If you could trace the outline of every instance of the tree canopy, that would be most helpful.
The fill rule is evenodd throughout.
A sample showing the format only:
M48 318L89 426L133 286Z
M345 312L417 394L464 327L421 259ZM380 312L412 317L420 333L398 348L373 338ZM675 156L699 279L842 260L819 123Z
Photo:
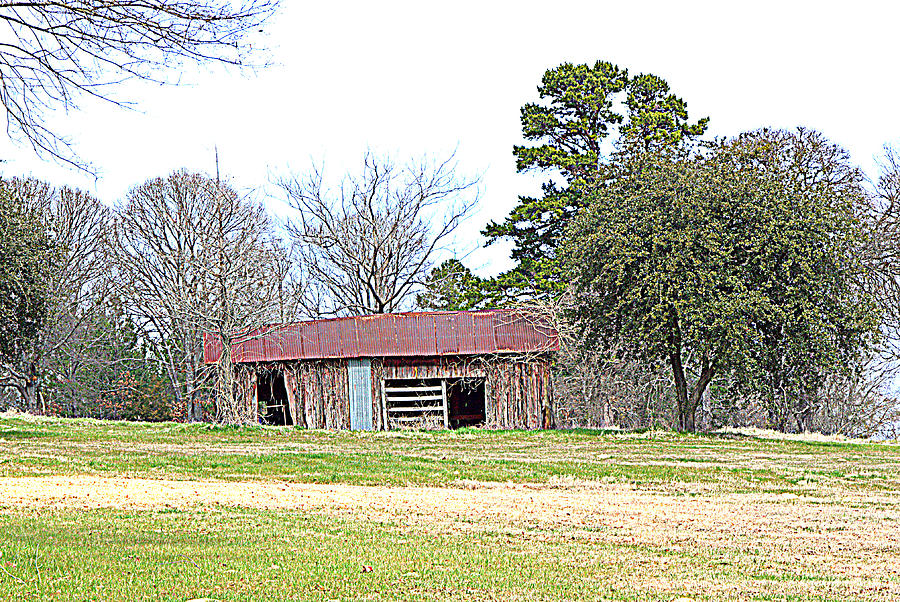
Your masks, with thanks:
M278 181L296 215L286 223L295 244L295 262L303 282L301 304L308 316L370 314L395 312L406 308L422 289L432 268L434 259L450 242L479 200L478 180L460 176L453 155L439 161L427 157L401 165L389 157L366 153L359 173L347 173L336 185L328 186L321 169L314 168L306 175L290 175Z
M593 191L588 205L571 224L564 250L578 299L576 319L598 339L618 340L627 354L670 365L677 398L679 428L693 431L695 411L714 376L729 373L741 387L767 397L773 410L786 395L795 400L815 390L826 371L841 369L872 339L878 323L874 305L859 285L865 269L857 257L866 235L859 220L860 176L847 162L845 154L813 132L758 132L713 145L704 152L647 152L627 157L607 185ZM787 409L799 421L804 408L790 405Z
M562 264L557 254L566 228L587 197L613 174L611 156L674 146L701 135L706 130L707 118L692 124L688 121L687 102L672 94L665 80L651 74L629 75L627 70L605 61L598 61L593 65L565 63L545 72L538 90L541 102L525 104L521 110L522 133L525 140L535 144L514 146L518 172L543 171L552 176L543 185L540 197L523 196L503 223L489 223L483 233L490 244L501 239L511 239L514 244L511 256L518 265L497 279L496 288L500 297L507 300L529 300L560 292L566 288Z
M423 309L447 311L471 310L481 308L485 303L489 293L486 289L488 285L485 280L477 276L459 260L454 258L446 260L438 266L431 270L424 284L424 291L417 296L417 305Z
M5 366L18 360L32 340L38 336L46 318L48 309L47 286L51 264L53 245L48 235L46 221L38 211L21 203L12 193L8 184L3 181L0 185L0 384L11 383L9 373Z
M226 348L247 329L283 319L286 252L274 230L273 221L262 205L244 197L226 183L199 173L179 170L164 178L153 178L131 189L116 213L116 230L112 251L127 313L142 332L157 362L163 367L175 393L178 413L186 420L200 420L203 416L202 402L210 380L210 371L202 362L202 334L214 335ZM233 388L225 387L216 399L219 420L239 422L234 405ZM230 353L223 353L224 361L230 361Z

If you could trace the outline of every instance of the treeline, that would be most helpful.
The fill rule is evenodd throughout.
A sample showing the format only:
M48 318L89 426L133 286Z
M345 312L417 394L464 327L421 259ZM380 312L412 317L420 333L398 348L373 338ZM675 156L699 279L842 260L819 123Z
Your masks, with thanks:
M890 434L900 419L894 384L897 367L900 162L888 151L879 181L872 186L844 150L813 130L761 130L715 140L703 139L709 119L690 120L685 101L673 94L665 80L651 74L632 75L615 65L599 61L593 65L564 64L544 74L537 102L525 104L521 112L523 138L532 144L513 147L518 171L548 174L539 197L522 197L505 222L489 224L483 231L489 242L512 240L514 268L494 278L479 278L455 259L435 268L420 303L433 308L458 309L504 305L531 306L557 321L564 347L556 366L558 421L563 426L663 427L684 430L750 425L788 431L819 431L855 435Z
M327 316L392 312L407 307L433 264L432 260L477 201L477 183L457 176L454 160L423 160L402 164L371 154L364 157L359 173L348 174L331 187L325 182L321 169L282 177L277 184L292 213L287 220L275 220L251 194L242 194L220 179L183 171L139 184L112 208L83 191L15 177L0 182L0 392L4 406L41 414L141 420L208 420L241 425L250 420L248 404L237 396L230 348L249 329L266 324ZM217 365L203 364L203 334L216 338L226 351Z
M135 186L118 206L110 208L88 193L28 179L9 179L2 183L4 254L4 324L9 327L2 338L2 381L9 404L25 411L58 415L151 420L214 418L223 409L203 406L210 378L202 364L201 334L208 328L235 329L234 320L277 319L280 306L276 281L287 254L262 206L240 197L233 189L207 177L182 171Z
M457 258L435 265L479 200L479 181L459 174L453 157L401 163L367 153L359 171L330 183L319 166L274 182L291 212L282 220L273 219L259 202L214 177L181 171L137 185L112 208L84 192L16 178L0 183L2 250L0 257L0 389L8 406L47 414L153 420L211 420L241 424L248 420L246 403L236 398L229 349L245 330L262 324L318 317L422 309L528 308L555 322L563 344L555 366L558 425L694 430L738 425L859 435L886 434L900 421L900 406L893 392L900 337L900 160L887 152L879 181L870 183L845 151L813 130L759 130L714 140L705 135L709 119L691 119L686 104L663 79L598 61L594 66L565 64L544 73L537 100L521 107L523 144L513 148L518 171L545 175L539 196L523 196L506 220L484 227L487 244L511 240L514 268L491 278L478 277ZM202 333L216 338L226 351L216 367L202 363Z

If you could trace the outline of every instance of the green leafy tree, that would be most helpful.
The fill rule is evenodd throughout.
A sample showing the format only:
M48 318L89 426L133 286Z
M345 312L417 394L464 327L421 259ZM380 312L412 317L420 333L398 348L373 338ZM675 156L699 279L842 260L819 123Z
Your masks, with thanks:
M871 284L876 275L866 258L874 235L865 219L868 202L863 188L864 174L852 163L848 152L812 130L800 128L795 131L763 130L742 134L729 145L730 163L749 164L760 180L760 187L771 201L763 206L768 210L760 220L755 240L763 240L755 262L750 264L750 276L758 278L769 304L767 312L754 315L754 341L747 361L737 367L735 384L765 401L771 427L781 430L810 431L825 402L822 392L829 378L856 378L881 336L882 312Z
M763 132L749 134L714 146L705 153L647 152L626 157L616 178L594 193L589 206L573 222L564 248L578 301L574 317L596 340L619 341L625 354L650 362L668 363L676 395L679 430L695 430L695 413L712 378L729 374L739 387L768 399L771 408L787 400L814 396L822 377L851 363L872 338L879 322L871 299L859 286L864 269L857 257L866 235L858 218L859 178L835 148L815 133ZM798 417L804 409L792 407Z
M470 269L457 259L450 259L445 261L431 271L425 283L425 291L417 296L417 304L420 308L432 310L449 311L470 310L483 308L489 296L488 282L472 273Z
M106 243L106 232L109 221L109 211L99 200L84 192L66 187L58 188L34 179L13 178L4 182L3 187L22 211L40 216L41 227L51 246L51 261L38 283L45 298L46 307L39 331L34 337L19 339L16 356L7 356L3 364L5 387L15 389L19 397L18 405L29 412L46 411L47 403L44 388L49 379L59 379L60 375L54 374L51 365L59 358L72 354L81 355L74 361L81 361L89 355L92 333L86 331L113 285Z
M649 73L629 78L628 71L608 62L599 61L593 65L566 63L545 72L538 90L541 102L527 104L520 109L523 137L532 144L513 147L519 173L537 170L549 173L552 178L544 183L540 197L523 196L504 222L489 224L483 232L490 244L501 239L511 239L514 245L511 255L517 266L500 276L494 286L501 302L529 300L561 292L565 287L562 263L557 253L567 226L594 190L615 174L609 156L674 146L701 135L706 129L707 119L689 124L686 102L671 93L665 80Z
M0 387L16 389L20 396L24 396L30 380L17 378L11 371L11 366L19 365L35 339L40 335L48 310L48 291L47 284L51 267L52 243L48 236L46 223L39 212L18 202L5 183L0 183ZM34 376L34 366L26 366L29 378Z
M124 312L121 302L113 298L103 300L103 306L86 315L75 336L71 337L65 347L57 351L48 361L48 373L56 376L47 381L48 412L63 416L152 421L172 419L173 395L165 374L150 357L150 349L143 343L133 322Z
M671 93L667 82L652 74L641 74L631 79L628 84L626 102L628 120L621 129L624 148L634 147L637 151L660 150L677 147L685 140L692 140L700 136L705 132L709 119L704 118L693 124L689 123L689 119L686 102Z

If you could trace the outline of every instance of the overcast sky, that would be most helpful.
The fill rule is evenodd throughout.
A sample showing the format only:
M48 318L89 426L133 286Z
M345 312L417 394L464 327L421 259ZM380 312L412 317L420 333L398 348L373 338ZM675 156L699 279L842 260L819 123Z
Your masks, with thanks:
M687 103L693 119L709 115L711 135L729 135L763 126L815 128L850 151L854 159L874 176L874 160L885 144L900 144L899 9L894 2L688 2L552 2L310 2L283 0L283 8L270 24L268 39L276 65L253 77L189 67L179 88L129 84L120 95L139 100L139 113L94 104L54 121L57 128L75 139L82 157L100 168L100 180L34 157L27 148L0 143L4 176L28 175L86 188L112 204L133 185L182 167L214 172L214 147L218 147L222 172L230 175L237 186L268 198L269 174L305 170L312 160L323 163L332 176L357 167L366 147L402 158L456 152L463 172L482 175L483 202L460 242L465 248L478 246L478 232L490 219L501 220L516 202L517 195L534 189L533 179L516 175L511 150L520 139L519 107L537 98L536 88L544 71L563 62L611 61L633 73L651 72L664 78ZM473 253L466 261L484 275L508 267L507 247ZM283 211L273 199L268 204L273 213Z

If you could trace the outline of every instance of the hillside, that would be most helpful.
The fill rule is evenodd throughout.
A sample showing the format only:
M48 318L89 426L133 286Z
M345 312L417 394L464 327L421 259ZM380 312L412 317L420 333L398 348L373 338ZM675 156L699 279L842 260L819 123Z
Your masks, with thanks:
M5 414L0 425L0 598L12 600L287 600L598 600L896 600L900 595L900 445L729 434L691 436L668 433L532 432L457 431L453 432L331 433L272 428L225 429L202 425L142 424L40 419Z

